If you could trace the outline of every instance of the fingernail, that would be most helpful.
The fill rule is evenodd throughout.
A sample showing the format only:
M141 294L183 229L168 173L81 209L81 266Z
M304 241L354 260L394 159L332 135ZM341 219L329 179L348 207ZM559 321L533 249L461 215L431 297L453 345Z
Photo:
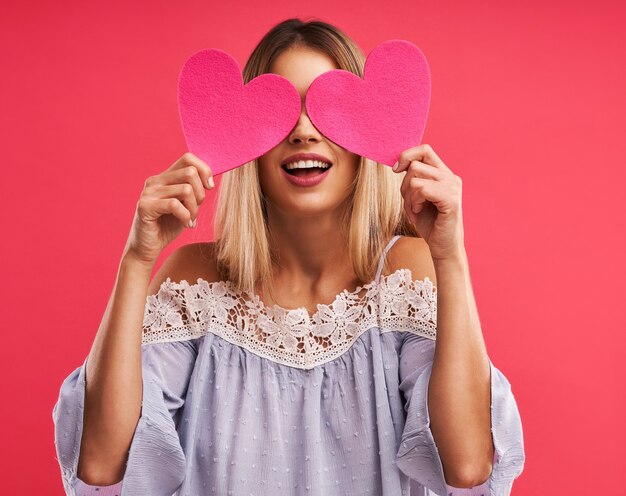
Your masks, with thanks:
M396 171L399 165L400 164L396 161L394 165L393 166L393 171Z
M214 181L212 176L211 175L208 179L208 181L209 187L213 188L214 186Z

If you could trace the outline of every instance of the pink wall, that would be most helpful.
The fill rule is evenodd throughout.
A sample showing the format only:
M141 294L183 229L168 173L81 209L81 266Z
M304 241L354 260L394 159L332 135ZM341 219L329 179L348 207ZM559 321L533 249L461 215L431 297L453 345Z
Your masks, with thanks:
M110 294L139 193L147 176L160 172L186 151L177 113L176 90L178 72L186 57L200 48L216 47L230 52L243 64L255 43L273 24L289 16L316 16L348 31L367 53L380 42L397 37L417 43L429 60L433 80L432 105L424 139L464 182L465 234L475 292L490 358L511 381L523 419L527 458L525 471L514 485L514 495L626 494L621 478L625 463L624 391L626 318L624 313L625 239L625 78L624 58L626 9L623 2L581 1L366 2L323 0L305 8L280 0L261 10L259 2L73 2L4 3L0 6L2 214L5 235L2 253L3 344L1 353L3 449L0 455L5 494L63 494L60 473L55 457L51 413L62 380L81 363L88 352ZM204 203L198 228L186 233L165 251L162 260L181 243L211 239L211 200Z

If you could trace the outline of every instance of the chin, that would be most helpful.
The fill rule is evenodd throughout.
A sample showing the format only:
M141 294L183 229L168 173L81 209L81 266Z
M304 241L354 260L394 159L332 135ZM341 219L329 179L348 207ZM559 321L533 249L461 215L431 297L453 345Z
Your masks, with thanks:
M342 205L346 202L347 198L337 198L333 199L323 198L312 198L313 195L301 195L304 197L298 198L293 198L294 202L284 203L279 207L285 216L296 218L306 218L319 216L327 214L337 214Z

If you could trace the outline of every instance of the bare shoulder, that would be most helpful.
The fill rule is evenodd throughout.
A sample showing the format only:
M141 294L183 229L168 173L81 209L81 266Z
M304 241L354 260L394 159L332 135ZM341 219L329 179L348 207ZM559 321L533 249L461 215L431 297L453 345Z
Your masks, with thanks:
M407 236L401 236L393 245L389 250L387 255L391 273L403 268L409 269L414 280L423 280L427 276L436 287L436 275L433 261L429 247L423 238Z
M168 278L175 283L184 280L194 285L200 277L209 282L219 281L220 277L217 267L214 253L215 241L210 242L200 242L187 244L179 247L170 254L154 275L149 285L148 294L151 295L157 294L163 282Z

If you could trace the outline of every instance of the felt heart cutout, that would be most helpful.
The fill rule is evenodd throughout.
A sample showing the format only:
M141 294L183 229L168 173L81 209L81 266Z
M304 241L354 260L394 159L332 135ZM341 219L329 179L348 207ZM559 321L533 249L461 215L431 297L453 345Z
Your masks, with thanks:
M189 151L207 163L215 176L242 165L264 154L282 141L295 126L301 112L301 98L297 90L288 79L276 74L263 74L253 79L244 87L242 73L237 61L224 51L207 48L196 53L187 59L179 75L178 94L179 112L184 134Z
M393 165L402 151L420 144L427 119L431 90L430 71L425 57L418 47L405 40L391 40L378 45L366 58L363 79L351 72L339 69L329 71L320 75L311 83L306 96L306 107L309 118L321 133L334 142L354 153L386 165Z

